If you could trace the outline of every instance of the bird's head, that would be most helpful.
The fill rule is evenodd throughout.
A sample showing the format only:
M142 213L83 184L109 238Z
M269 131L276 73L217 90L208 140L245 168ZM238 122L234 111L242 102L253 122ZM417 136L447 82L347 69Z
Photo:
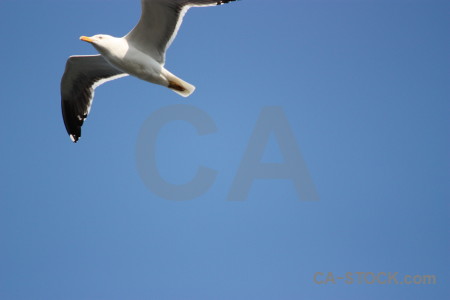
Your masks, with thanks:
M109 46L113 44L116 39L115 37L108 35L103 34L99 34L91 37L83 36L80 37L80 40L91 43L94 47L99 48L109 48Z

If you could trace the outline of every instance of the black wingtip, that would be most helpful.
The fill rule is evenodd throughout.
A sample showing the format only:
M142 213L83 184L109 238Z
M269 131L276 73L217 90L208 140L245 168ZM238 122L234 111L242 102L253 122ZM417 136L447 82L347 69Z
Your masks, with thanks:
M235 1L237 0L219 0L221 1L217 1L217 5L220 5Z
M77 143L79 139L79 136L77 136L72 134L70 135L69 136L73 143Z

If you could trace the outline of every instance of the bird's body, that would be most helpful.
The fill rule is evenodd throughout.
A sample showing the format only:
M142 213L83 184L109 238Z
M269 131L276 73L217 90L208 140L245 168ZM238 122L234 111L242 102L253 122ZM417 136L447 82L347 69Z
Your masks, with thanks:
M123 72L149 82L165 86L169 85L168 79L163 75L165 68L152 57L137 49L124 38L120 38L104 35L100 35L102 39L101 43L95 44L93 45L101 55L112 65Z
M195 6L208 6L224 4L236 0L141 0L142 8L142 15L136 27L124 37L117 37L101 34L90 37L82 36L81 40L91 43L100 54L85 56L72 56L68 59L61 83L62 111L65 125L71 139L76 142L81 135L81 127L90 110L92 103L95 88L107 81L130 75L146 81L166 87L186 98L194 91L195 87L179 78L164 68L165 60L165 53L175 37L182 22L183 17L189 8Z

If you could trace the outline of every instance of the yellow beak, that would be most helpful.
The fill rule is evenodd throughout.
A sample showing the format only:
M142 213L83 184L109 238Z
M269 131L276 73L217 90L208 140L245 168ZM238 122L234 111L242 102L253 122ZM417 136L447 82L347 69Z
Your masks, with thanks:
M91 43L93 42L93 39L89 37L85 36L81 36L80 39L80 40L85 41Z

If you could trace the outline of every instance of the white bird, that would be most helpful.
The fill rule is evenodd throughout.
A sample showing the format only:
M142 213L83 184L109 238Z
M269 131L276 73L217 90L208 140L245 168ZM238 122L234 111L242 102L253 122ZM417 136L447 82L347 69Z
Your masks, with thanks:
M194 86L177 77L164 68L166 51L173 41L179 29L185 14L189 8L197 6L209 6L225 4L236 0L141 0L142 13L138 24L124 37L119 38L108 35L101 34L90 37L82 36L81 40L91 43L100 54L85 56L71 56L67 61L65 71L61 81L61 97L62 113L66 129L73 142L77 142L81 135L81 127L89 113L94 95L94 89L105 82L130 75L146 81L167 87L184 97L188 96L195 90Z

